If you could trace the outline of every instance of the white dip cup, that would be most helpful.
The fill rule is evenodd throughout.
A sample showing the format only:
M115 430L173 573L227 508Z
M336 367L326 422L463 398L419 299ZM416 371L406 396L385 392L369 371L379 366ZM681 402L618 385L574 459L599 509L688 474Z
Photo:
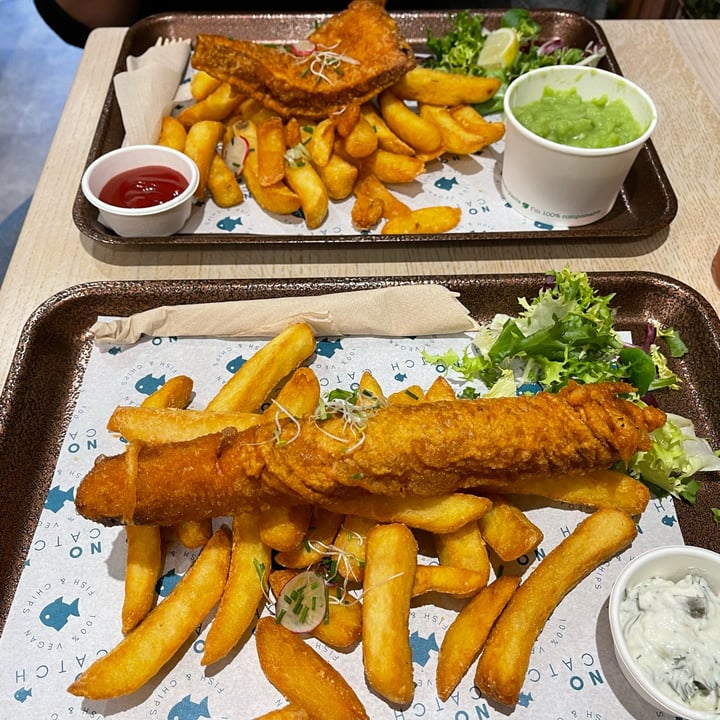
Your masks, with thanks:
M88 166L81 180L81 188L88 201L99 210L98 221L122 237L158 237L172 235L181 229L190 216L195 192L199 182L199 170L194 161L182 153L169 147L154 145L134 145L113 150L99 157ZM148 166L162 166L180 172L188 182L188 186L181 194L162 204L139 208L126 208L112 205L101 200L99 196L106 183L115 176L129 170Z
M505 146L502 164L502 192L510 206L524 216L540 223L568 227L585 225L600 219L610 212L626 176L641 148L654 131L657 121L656 107L645 91L622 76L597 68L569 65L559 65L534 70L520 76L509 85L504 98L505 132ZM622 99L643 130L642 134L631 142L608 148L578 148L547 140L525 128L515 117L514 109L541 99L545 88L563 91L574 89L584 101L606 96L608 100Z

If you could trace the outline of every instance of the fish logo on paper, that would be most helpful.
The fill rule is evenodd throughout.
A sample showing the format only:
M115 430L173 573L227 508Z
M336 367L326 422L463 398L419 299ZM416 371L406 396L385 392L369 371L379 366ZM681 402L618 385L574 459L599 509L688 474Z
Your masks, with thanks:
M148 396L152 394L165 384L166 379L165 374L157 378L151 374L147 374L135 383L135 390L140 393Z
M183 576L178 574L174 568L173 568L159 578L156 584L156 591L159 596L165 597L171 593Z
M58 513L64 506L66 502L70 502L74 501L74 486L66 490L62 490L59 486L53 486L48 494L44 504L44 508L54 513Z
M238 217L234 218L227 216L216 223L216 227L221 230L228 232L232 232L238 227L243 225L242 217Z
M427 637L422 637L417 630L410 635L410 642L412 653L413 661L422 667L426 666L430 658L430 653L433 651L438 652L439 650L434 632Z
M448 192L452 190L453 186L458 184L458 180L454 177L450 178L442 177L434 182L434 186L437 188Z
M335 353L343 348L342 342L339 339L333 340L326 338L317 342L316 351L317 355L328 358L333 357Z
M226 364L226 370L232 374L234 374L246 363L246 359L243 355L239 355L231 360Z
M192 702L191 695L188 694L171 708L168 714L168 720L198 720L201 718L211 718L208 706L208 697L204 697L199 703Z
M39 616L40 621L45 625L59 631L67 624L70 616L80 617L78 606L80 602L78 598L74 599L70 604L64 602L64 598L60 596L46 606L40 611Z
M15 691L14 695L14 699L20 703L24 703L28 698L32 696L32 688L22 687Z

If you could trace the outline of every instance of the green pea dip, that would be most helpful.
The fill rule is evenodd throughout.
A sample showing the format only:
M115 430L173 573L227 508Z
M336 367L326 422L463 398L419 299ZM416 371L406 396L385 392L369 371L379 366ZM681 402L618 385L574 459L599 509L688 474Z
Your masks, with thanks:
M606 148L625 144L639 137L644 130L632 114L625 102L620 99L608 100L606 95L588 100L581 99L575 88L564 90L545 87L541 99L512 110L518 121L530 131L550 141L565 145L584 148Z

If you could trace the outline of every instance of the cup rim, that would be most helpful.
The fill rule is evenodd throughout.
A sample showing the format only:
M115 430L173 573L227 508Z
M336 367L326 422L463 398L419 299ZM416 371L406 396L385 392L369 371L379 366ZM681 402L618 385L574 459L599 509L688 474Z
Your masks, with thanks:
M120 147L103 154L94 160L85 170L81 179L81 189L87 200L99 210L106 214L128 217L141 217L159 214L173 209L181 205L194 195L199 183L199 170L196 163L188 156L176 149L161 145L144 144ZM142 152L149 149L175 157L184 163L189 170L188 186L182 193L166 202L160 204L142 208L125 208L107 203L101 200L90 188L90 178L97 168L109 159L118 155L136 151Z
M654 704L675 715L690 720L710 720L718 716L714 712L694 709L664 693L647 678L628 650L619 621L619 608L630 577L656 558L679 554L689 559L696 558L706 559L720 567L720 555L708 549L692 545L674 544L651 548L641 553L623 567L613 584L608 601L608 616L614 648L619 660L627 671L648 696L653 698Z
M514 129L526 138L549 150L569 155L585 157L606 157L630 151L641 146L650 138L656 127L658 118L656 105L647 92L634 82L619 74L603 69L589 66L567 65L555 65L533 69L523 74L514 79L508 87L503 98L503 112L505 121L511 123ZM568 145L549 140L531 131L518 121L510 104L513 96L519 86L536 76L572 71L582 75L595 74L609 77L616 81L620 80L641 96L651 109L652 117L648 126L639 137L626 143L605 148L585 148Z

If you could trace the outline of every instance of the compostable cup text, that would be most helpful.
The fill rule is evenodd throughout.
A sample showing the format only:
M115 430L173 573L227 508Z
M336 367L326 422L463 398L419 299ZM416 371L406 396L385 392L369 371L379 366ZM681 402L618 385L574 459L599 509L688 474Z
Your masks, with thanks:
M622 76L597 68L569 65L558 65L534 70L520 76L509 85L504 98L505 132L505 146L502 164L502 192L510 206L525 217L543 224L568 227L585 225L600 219L609 213L640 150L654 131L657 121L656 107L645 91ZM584 101L606 96L608 100L622 99L642 129L641 135L631 142L607 148L578 148L547 140L525 128L515 117L514 109L541 99L546 87L556 90L566 91L574 88Z

